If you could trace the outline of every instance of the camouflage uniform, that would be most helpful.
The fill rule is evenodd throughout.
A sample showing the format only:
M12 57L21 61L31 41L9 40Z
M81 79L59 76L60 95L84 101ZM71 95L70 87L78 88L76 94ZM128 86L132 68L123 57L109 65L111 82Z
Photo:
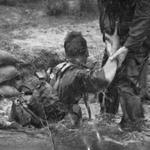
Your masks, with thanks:
M56 67L51 79L51 84L53 84L53 80L57 80L56 81L54 85L55 89L57 89L59 99L65 106L72 116L76 118L76 122L78 122L81 117L82 117L81 110L78 104L79 100L82 98L85 93L94 93L98 90L100 90L104 88L108 85L108 83L105 78L103 69L96 69L92 70L88 68L84 65L78 62L71 60L72 61L67 61L56 66Z
M149 31L150 25L150 0L126 0L121 2L120 4L118 0L98 0L98 2L100 13L100 27L103 34L103 40L105 41L104 33L112 34L114 31L116 20L118 23L118 32L121 42L121 46L128 47L129 51L124 62L121 67L117 72L116 76L114 80L109 87L106 93L106 112L111 113L116 113L118 109L119 101L123 104L125 108L124 115L122 119L122 122L129 120L131 121L135 121L142 117L143 117L143 112L141 107L140 90L142 88L141 79L140 81L142 75L143 69L146 63L149 52L150 44L150 29ZM106 61L107 55L104 56L104 62ZM140 111L138 113L138 107Z
M23 126L32 125L36 127L43 127L44 124L44 127L47 123L48 122L55 122L59 121L65 117L66 112L65 108L58 98L57 93L45 80L41 80L38 84L38 86L33 90L32 97L27 102L23 97L19 97L19 99L13 102L11 114L11 120L13 120L22 125Z

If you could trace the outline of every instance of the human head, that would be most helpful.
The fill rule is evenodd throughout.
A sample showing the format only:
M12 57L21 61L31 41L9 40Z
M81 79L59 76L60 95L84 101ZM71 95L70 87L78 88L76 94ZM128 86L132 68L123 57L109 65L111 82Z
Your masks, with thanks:
M66 37L65 39L64 46L65 52L67 57L70 58L80 58L80 60L84 63L86 63L86 60L89 54L88 55L87 43L85 39L83 37L81 33L82 32L71 31L73 32L69 32Z

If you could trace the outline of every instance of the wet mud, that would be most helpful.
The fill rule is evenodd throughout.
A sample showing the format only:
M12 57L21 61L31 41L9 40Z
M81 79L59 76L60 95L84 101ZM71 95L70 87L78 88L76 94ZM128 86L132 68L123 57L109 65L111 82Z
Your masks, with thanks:
M135 131L131 132L121 130L118 125L121 116L120 115L121 113L115 116L111 116L107 115L106 116L100 115L96 115L95 119L91 121L86 121L86 112L83 112L84 116L84 120L80 128L76 129L71 129L69 120L64 120L56 124L52 124L48 129L47 127L40 129L26 128L22 128L15 130L0 130L0 149L3 150L149 150L150 146L150 128L148 128L144 131L139 132ZM144 107L146 111L146 116L150 115L150 107L146 105ZM97 108L96 104L91 104L94 108L95 112ZM150 124L149 120L147 120L147 124Z

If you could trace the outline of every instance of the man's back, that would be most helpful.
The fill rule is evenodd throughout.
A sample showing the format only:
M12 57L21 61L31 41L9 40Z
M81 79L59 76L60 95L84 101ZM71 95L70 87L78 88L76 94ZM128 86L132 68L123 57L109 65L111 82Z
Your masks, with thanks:
M62 67L59 76L58 74L57 80L55 85L58 84L57 89L60 100L64 101L62 102L66 104L74 103L78 102L78 101L82 95L82 94L84 91L84 87L82 86L82 82L79 74L82 72L84 72L84 69L77 65L73 64L69 62L66 62L64 66L63 65L63 69ZM57 83L58 82L60 83Z
M55 89L57 89L59 98L63 103L68 104L73 104L78 103L78 102L85 92L86 93L94 93L106 87L108 83L105 78L104 74L103 69L97 69L91 70L84 65L76 62L64 62L66 63L59 64L56 68L57 71L55 71L56 81L54 85Z

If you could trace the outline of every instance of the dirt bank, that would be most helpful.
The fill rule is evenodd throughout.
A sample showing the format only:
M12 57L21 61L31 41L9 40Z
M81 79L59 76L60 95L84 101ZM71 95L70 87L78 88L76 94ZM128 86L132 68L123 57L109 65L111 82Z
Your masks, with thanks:
M38 51L42 49L50 51L57 53L62 57L63 57L63 46L64 38L67 32L75 30L80 31L82 32L84 36L87 40L90 53L98 57L99 58L101 58L102 53L103 49L103 45L101 36L99 28L98 20L89 18L89 20L87 19L71 17L67 17L63 16L55 18L56 17L51 17L47 16L46 11L42 9L43 10L20 8L8 7L0 6L1 7L0 11L0 26L1 38L0 43L1 49L5 49L17 54L21 53L25 53L32 56L35 56Z

